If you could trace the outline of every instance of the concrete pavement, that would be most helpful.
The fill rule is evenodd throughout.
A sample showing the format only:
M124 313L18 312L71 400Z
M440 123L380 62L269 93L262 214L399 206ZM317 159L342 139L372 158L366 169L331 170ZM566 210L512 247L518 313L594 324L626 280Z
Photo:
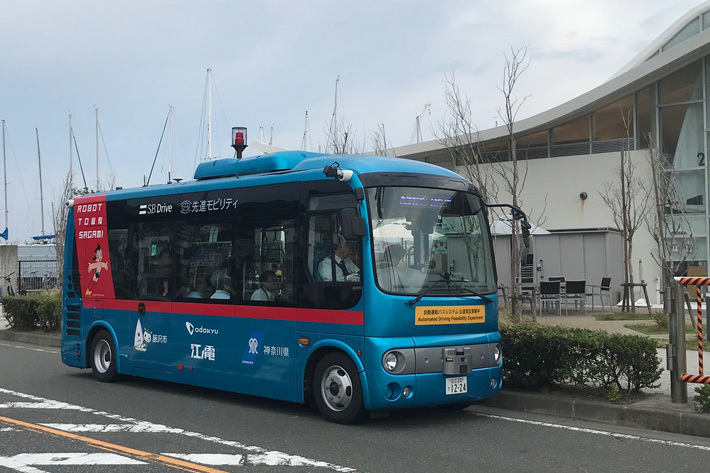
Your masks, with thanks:
M659 349L658 353L663 370L659 388L644 391L644 395L634 402L614 403L565 392L533 393L505 389L497 396L487 401L486 406L570 418L580 420L691 435L710 437L710 414L698 413L692 407L695 384L688 384L688 404L675 404L671 402L670 389L670 373L666 370L665 349ZM606 331L631 335L642 335L624 327L630 321L598 321L591 315L539 316L537 322L548 325L557 325ZM0 340L28 343L54 347L60 347L60 334L47 334L40 332L17 332L9 329L4 317L0 316ZM697 352L687 351L688 373L697 373ZM644 323L635 320L631 323Z

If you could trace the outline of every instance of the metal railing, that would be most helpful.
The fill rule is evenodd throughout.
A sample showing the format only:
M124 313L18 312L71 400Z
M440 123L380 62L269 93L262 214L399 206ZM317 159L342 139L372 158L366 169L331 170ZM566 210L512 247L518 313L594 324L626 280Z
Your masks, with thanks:
M18 261L18 266L17 287L18 291L31 291L51 289L59 286L57 260L26 260L24 261Z

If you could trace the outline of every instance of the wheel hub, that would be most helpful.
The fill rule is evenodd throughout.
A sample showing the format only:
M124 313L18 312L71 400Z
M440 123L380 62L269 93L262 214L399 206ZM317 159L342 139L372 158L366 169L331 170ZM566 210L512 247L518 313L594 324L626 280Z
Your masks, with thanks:
M321 391L325 402L328 407L335 411L341 411L346 409L350 404L352 400L352 391L353 393L352 381L345 369L339 366L331 366L324 372L321 384Z

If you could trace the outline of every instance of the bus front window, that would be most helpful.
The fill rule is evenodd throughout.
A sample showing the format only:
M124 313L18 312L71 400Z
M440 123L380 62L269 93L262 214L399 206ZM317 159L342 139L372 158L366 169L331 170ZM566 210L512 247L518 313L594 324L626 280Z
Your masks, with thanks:
M404 187L379 187L367 189L374 251L376 282L384 292L406 295L414 295L426 290L427 295L439 296L448 295L466 295L473 291L477 293L492 293L496 291L492 252L486 218L480 198L472 193L443 189Z

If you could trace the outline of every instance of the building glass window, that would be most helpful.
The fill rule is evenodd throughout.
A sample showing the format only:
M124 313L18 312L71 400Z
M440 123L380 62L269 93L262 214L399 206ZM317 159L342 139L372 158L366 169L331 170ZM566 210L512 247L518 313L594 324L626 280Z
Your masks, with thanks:
M665 51L682 42L699 33L700 31L700 18L696 18L689 23L670 40L662 47L662 50Z
M636 120L638 133L637 138L638 147L642 149L647 149L651 147L651 142L648 138L653 139L655 132L655 86L649 86L636 93Z
M529 159L544 158L548 157L548 141L549 131L547 130L542 131L523 136L516 139L516 150L518 159Z
M495 162L508 161L510 157L509 152L509 144L507 140L505 141L501 141L490 143L486 143L485 145L481 145L480 149L481 157L483 162Z
M703 132L704 125L703 120L703 107L701 103L695 104L686 104L661 107L660 112L661 136L661 150L667 154L676 169L682 169L697 168L700 164L698 153L704 153Z
M628 96L596 111L593 115L594 131L594 141L598 141L622 139L634 136L633 119L632 113L633 103L632 97Z
M590 115L586 115L553 128L551 137L552 139L552 145L550 148L550 156L553 157L579 155L584 155L589 154L590 150L589 144L590 140Z
M633 149L634 126L633 109L633 96L627 96L609 105L600 109L593 113L593 134L592 153L600 153L618 151L624 149Z
M563 124L552 129L552 141L553 145L587 142L589 141L589 116L584 116Z
M677 103L682 103L697 100L702 100L702 95L701 62L698 61L659 81L659 101L661 105Z

